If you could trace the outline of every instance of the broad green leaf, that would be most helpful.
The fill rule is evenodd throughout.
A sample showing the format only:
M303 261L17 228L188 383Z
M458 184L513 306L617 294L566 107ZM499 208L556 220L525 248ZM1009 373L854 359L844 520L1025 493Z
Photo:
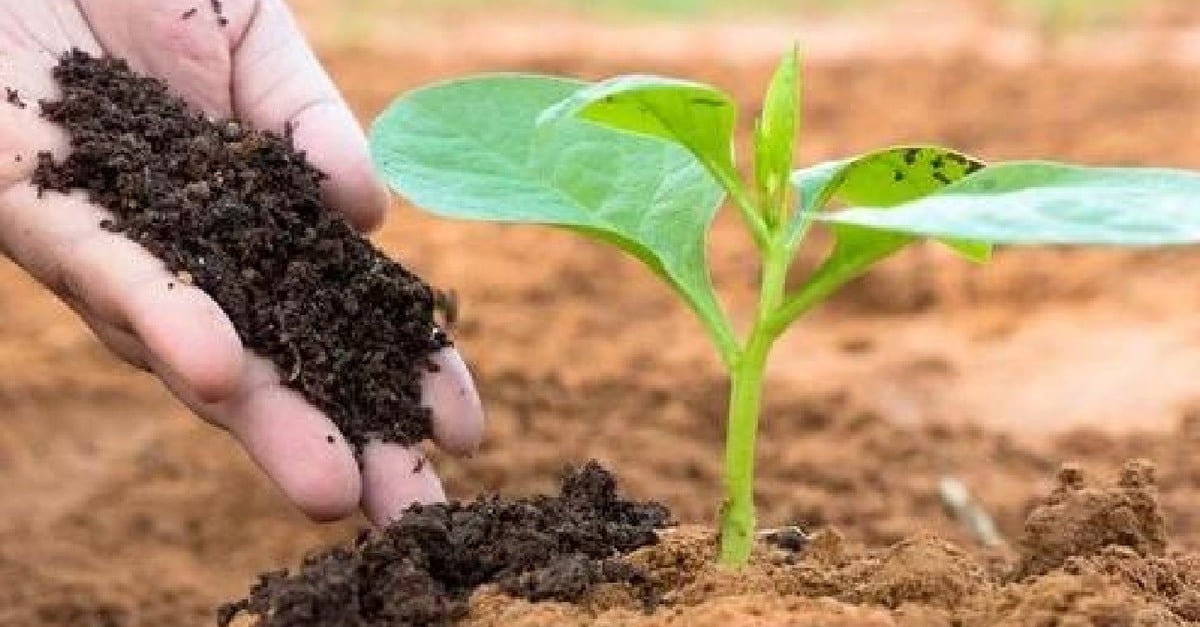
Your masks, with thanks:
M1071 244L1145 246L1191 244L1200 242L1200 173L1148 168L1093 168L1042 162L1014 162L996 165L927 196L887 209L858 208L824 215L817 219L834 224L906 236L968 239L999 244Z
M983 168L981 161L951 150L928 145L890 148L845 160L823 163L795 171L791 178L800 200L788 226L789 246L796 247L812 219L826 221L822 210L835 199L849 204L890 207L925 197ZM869 229L850 223L828 221L834 233L835 244L830 256L813 274L800 292L789 298L789 306L797 316L803 309L828 296L836 288L866 271L870 266L902 249L917 239L909 234ZM942 240L966 258L978 261L986 260L990 254L990 245L950 236ZM878 213L885 213L891 209L880 209Z
M810 220L821 215L820 211L835 199L851 205L890 207L926 196L985 167L981 161L953 150L931 146L909 146L889 148L845 160L823 163L793 172L792 181L800 197L797 209L789 226L790 245L795 245ZM944 242L966 257L978 261L987 260L991 248L985 244L947 237Z
M931 146L908 146L889 148L843 160L822 163L795 171L791 177L799 195L798 206L790 225L789 234L793 240L800 235L808 221L835 199L851 205L890 207L928 195L984 167L983 163L976 159L949 149Z
M577 91L561 102L546 110L538 123L545 125L575 118L580 118L628 132L660 138L682 145L710 169L737 178L733 163L733 132L736 116L736 105L729 95L713 87L697 82L646 75L632 75L618 77L594 84Z
M788 185L788 178L792 167L794 147L799 118L798 52L794 49L783 57L773 76L764 100L762 113L756 123L754 137L756 183L761 203L768 214L765 218L772 227L784 217Z
M542 111L586 86L578 81L531 75L487 75L448 82L411 92L392 103L371 128L371 149L375 165L395 190L417 206L440 216L499 222L544 224L564 227L615 244L644 262L681 294L715 334L727 326L709 279L705 247L709 225L723 198L721 190L692 156L675 144L620 132L578 120L565 120L551 129L538 129L535 124Z

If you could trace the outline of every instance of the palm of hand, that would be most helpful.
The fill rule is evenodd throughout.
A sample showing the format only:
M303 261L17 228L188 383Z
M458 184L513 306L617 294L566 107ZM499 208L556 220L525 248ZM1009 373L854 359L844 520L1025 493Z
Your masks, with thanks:
M360 505L374 522L383 523L414 501L429 502L444 498L440 483L416 450L377 442L367 447L360 468L343 438L330 445L326 438L337 427L296 393L281 386L275 369L267 361L246 353L227 317L207 295L195 288L167 289L170 278L161 263L132 241L98 228L106 212L77 195L38 194L29 181L38 150L61 153L69 148L60 130L37 117L36 107L0 106L0 250L62 298L118 356L157 375L183 403L207 420L229 431L290 499L311 517L321 520L340 518ZM330 178L326 193L331 204L363 229L378 225L387 209L387 193L373 175L360 129L332 83L313 56L281 0L225 0L222 25L206 0L44 0L0 5L0 86L14 88L26 103L55 96L50 70L60 54L72 48L125 58L138 71L165 80L175 92L213 117L236 116L258 127L279 130L289 123L295 127L295 141ZM436 356L441 370L425 377L425 399L434 410L436 443L454 453L467 453L479 444L483 415L468 371L455 350L449 349Z

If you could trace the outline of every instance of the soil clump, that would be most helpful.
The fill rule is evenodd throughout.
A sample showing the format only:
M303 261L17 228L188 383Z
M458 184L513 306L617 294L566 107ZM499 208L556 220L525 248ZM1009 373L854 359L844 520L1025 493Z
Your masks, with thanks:
M40 103L44 117L62 126L70 136L71 153L60 158L41 152L34 180L41 192L84 189L91 200L113 213L101 226L133 239L163 261L181 284L194 284L211 296L227 314L246 347L272 360L284 381L332 419L356 450L372 438L409 445L427 438L432 432L429 410L421 406L421 373L432 367L428 356L450 342L434 323L435 290L381 252L322 201L321 184L324 177L293 144L289 127L283 136L254 129L234 119L213 120L190 108L160 81L135 74L121 59L93 57L77 50L64 55L52 73L62 92L58 101Z
M278 572L265 574L246 599L225 606L220 612L220 625L228 625L241 611L257 615L261 627L344 626L417 626L446 624L467 613L466 597L478 586L494 582L504 592L533 601L576 601L598 583L620 583L639 589L644 603L654 603L647 593L645 571L624 560L621 555L657 542L656 531L670 524L667 508L652 502L639 503L619 499L614 477L594 462L565 474L558 495L507 500L494 495L481 497L472 502L414 507L382 532L363 532L352 547L335 549L308 557L296 573Z

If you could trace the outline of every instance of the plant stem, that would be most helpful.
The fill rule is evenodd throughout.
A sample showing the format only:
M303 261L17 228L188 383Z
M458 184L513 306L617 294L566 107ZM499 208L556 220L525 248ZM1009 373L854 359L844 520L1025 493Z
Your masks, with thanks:
M767 332L776 337L798 318L826 299L847 283L865 272L875 263L903 247L907 242L900 241L891 247L870 249L864 254L836 257L817 269L802 288L779 305L764 322Z
M720 520L721 562L733 566L741 566L747 563L753 544L756 520L754 498L754 471L757 435L766 365L771 348L779 334L772 331L768 323L783 299L784 283L789 260L786 247L771 241L765 255L756 320L744 346L732 368L726 443L725 472L725 497Z
M799 317L809 311L814 306L823 301L852 278L861 273L857 268L845 268L820 277L804 285L799 292L788 299L765 324L769 332L777 336Z
M747 562L753 542L756 521L753 495L756 440L762 392L762 384L769 344L761 341L747 345L732 373L726 441L725 466L725 498L721 513L720 529L721 549L720 558L722 563L739 567Z
M749 231L759 251L765 253L771 245L771 238L769 229L763 217L763 213L746 190L736 172L725 169L718 164L706 164L708 169L730 196L744 223Z

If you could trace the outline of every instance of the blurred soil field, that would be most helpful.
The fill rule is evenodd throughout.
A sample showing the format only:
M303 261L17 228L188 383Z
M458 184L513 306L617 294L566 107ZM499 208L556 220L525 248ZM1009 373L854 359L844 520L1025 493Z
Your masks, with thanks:
M764 523L837 528L854 547L881 548L923 531L972 547L976 545L937 497L939 479L962 479L1010 539L1065 461L1110 478L1132 456L1155 462L1164 516L1175 548L1200 551L1200 276L1200 250L1003 249L991 265L974 269L929 245L910 250L853 285L780 342L772 363L761 442L759 495ZM759 20L699 19L682 25L585 19L571 12L522 7L491 16L460 8L380 15L366 25L334 19L342 4L297 3L329 70L365 122L398 92L461 73L502 70L549 72L591 78L635 71L677 75L712 82L743 98L743 136L776 56L793 38L802 40L807 60L802 158L811 162L897 142L942 142L986 158L1051 158L1100 164L1200 167L1200 10L1157 8L1128 22L1052 36L1018 19L991 21L991 2L930 21L928 5L903 4L873 18L856 13ZM149 378L113 360L68 311L7 261L0 261L0 625L210 625L216 605L243 594L258 572L293 565L307 550L351 537L362 520L317 527L295 513L225 436L190 416ZM708 522L718 503L725 391L716 359L689 313L642 267L612 250L556 231L436 221L401 203L377 239L386 250L439 286L456 289L462 306L457 341L475 370L489 415L488 442L470 461L437 459L451 495L548 490L564 464L597 457L615 470L633 495L664 500L685 523ZM736 224L725 215L712 234L715 278L735 312L753 298L755 267ZM797 277L818 260L799 259Z

